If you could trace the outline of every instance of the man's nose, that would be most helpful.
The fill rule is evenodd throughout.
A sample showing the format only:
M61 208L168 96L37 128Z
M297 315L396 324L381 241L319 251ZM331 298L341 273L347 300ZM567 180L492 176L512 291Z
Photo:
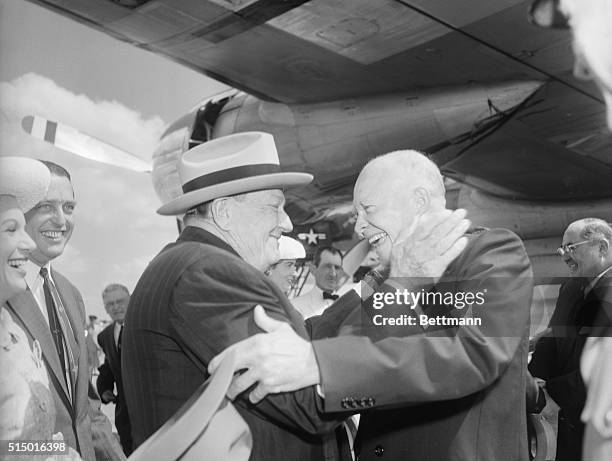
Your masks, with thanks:
M62 208L62 206L59 206L55 208L55 209L52 220L55 223L61 226L65 225L67 221L65 214Z
M293 226L291 220L288 215L285 211L284 208L281 208L279 216L279 227L286 233L290 232L293 230Z
M364 237L363 232L363 231L367 225L360 212L359 214L358 212L357 217L355 224L354 231L358 236L362 238Z

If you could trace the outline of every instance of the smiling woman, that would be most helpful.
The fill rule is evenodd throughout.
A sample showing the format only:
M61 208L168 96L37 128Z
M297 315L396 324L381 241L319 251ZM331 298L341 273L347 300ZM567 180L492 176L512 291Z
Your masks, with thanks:
M0 274L0 358L0 367L3 371L0 377L0 440L37 440L42 441L61 440L64 436L60 433L54 434L56 412L49 386L49 378L42 356L42 348L39 340L30 340L10 304L10 300L27 289L24 266L27 256L35 247L35 242L26 234L24 214L45 196L50 182L50 171L42 163L28 158L6 157L0 159L0 263L2 267ZM14 459L9 456L1 459Z
M6 195L0 195L0 261L2 265L2 271L0 271L0 304L4 304L8 299L22 291L26 291L25 272L21 267L27 260L26 254L34 248L34 243L25 231L25 221L23 213L19 207L14 196Z

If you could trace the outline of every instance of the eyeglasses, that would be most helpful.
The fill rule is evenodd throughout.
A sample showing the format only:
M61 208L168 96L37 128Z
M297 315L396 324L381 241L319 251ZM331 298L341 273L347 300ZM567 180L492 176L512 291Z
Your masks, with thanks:
M573 243L569 243L561 246L557 248L557 254L562 257L563 257L567 254L572 254L574 253L577 246L590 242L590 240L580 241L582 242Z

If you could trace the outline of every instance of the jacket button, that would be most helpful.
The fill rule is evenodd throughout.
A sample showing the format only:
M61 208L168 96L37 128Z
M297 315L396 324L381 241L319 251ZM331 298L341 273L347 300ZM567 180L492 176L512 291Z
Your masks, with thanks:
M384 454L384 447L381 445L377 445L374 450L374 454L378 457L382 457Z

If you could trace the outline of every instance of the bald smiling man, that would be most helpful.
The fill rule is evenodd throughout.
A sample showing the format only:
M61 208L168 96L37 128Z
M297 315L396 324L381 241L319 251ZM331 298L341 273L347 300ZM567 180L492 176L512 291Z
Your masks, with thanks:
M258 308L254 319L266 332L232 346L240 358L235 369L248 369L235 380L231 394L238 394L258 383L249 396L255 403L270 394L318 384L326 412L363 412L356 446L360 461L383 458L392 460L429 459L439 461L528 460L525 399L525 377L532 282L531 266L520 239L507 229L467 231L470 224L463 210L447 211L442 177L436 165L416 151L398 151L376 158L364 167L354 187L354 204L357 211L356 232L371 242L383 266L367 277L368 287L362 287L362 296L374 289L374 295L363 300L354 292L347 293L319 317L309 319L311 341L298 337L287 324L270 319ZM419 303L407 304L403 300L418 297ZM214 358L210 370L218 366Z

